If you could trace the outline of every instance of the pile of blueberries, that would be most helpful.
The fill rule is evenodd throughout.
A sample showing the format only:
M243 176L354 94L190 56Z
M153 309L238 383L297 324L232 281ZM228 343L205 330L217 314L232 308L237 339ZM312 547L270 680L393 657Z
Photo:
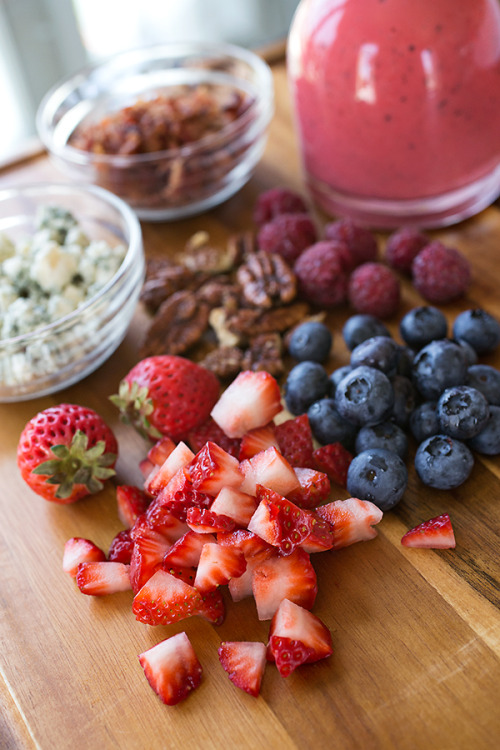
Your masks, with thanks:
M421 306L411 310L401 319L399 330L404 344L397 343L381 320L369 315L357 314L348 319L341 333L350 353L350 363L328 374L325 366L332 349L332 333L325 324L315 321L304 322L293 331L288 342L289 353L298 363L289 372L284 389L286 406L293 415L307 413L314 437L321 444L339 442L354 454L347 476L347 490L353 496L372 502L385 511L395 506L404 494L409 479L406 464L410 435L416 442L415 467L420 480L429 487L448 490L459 486L469 477L474 463L473 451L487 455L500 454L500 371L489 365L477 363L479 356L492 352L500 343L500 323L483 309L469 309L459 314L453 322L452 337L448 337L448 320L437 307Z

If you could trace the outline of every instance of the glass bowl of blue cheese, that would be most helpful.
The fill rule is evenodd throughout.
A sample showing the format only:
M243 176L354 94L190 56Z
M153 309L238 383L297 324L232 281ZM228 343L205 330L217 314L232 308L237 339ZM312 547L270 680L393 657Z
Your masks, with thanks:
M35 398L61 390L83 379L108 359L124 338L136 308L144 279L145 265L140 224L135 214L123 201L104 189L94 186L40 183L0 190L0 402L12 402Z

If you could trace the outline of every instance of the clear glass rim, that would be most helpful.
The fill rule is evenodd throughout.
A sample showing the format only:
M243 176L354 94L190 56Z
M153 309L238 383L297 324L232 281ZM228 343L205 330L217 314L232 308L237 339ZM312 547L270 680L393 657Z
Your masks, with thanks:
M143 257L142 233L139 221L133 210L121 199L103 188L93 185L80 186L67 183L57 183L42 182L24 184L0 190L0 212L4 201L24 196L46 196L63 192L69 194L90 195L108 204L116 210L125 224L129 234L127 252L116 274L92 297L72 312L44 326L27 333L15 337L0 339L0 351L29 345L70 328L79 321L82 315L99 306L103 299L107 297L114 287L120 287L122 281L127 278L139 258Z
M79 165L98 164L127 168L160 160L185 157L215 146L221 141L225 141L256 116L262 120L262 128L266 127L273 110L273 88L272 73L267 63L253 51L232 44L222 43L177 43L155 45L125 51L88 65L51 87L41 101L36 114L36 125L39 136L46 148L58 157ZM163 58L187 57L198 57L205 56L218 56L245 62L257 74L256 98L252 105L236 120L230 123L216 133L210 134L198 141L180 148L135 155L97 154L76 149L66 143L61 146L54 142L52 123L53 115L61 102L61 98L71 91L74 86L100 68L113 67L121 60L139 63ZM206 69L207 76L211 69Z

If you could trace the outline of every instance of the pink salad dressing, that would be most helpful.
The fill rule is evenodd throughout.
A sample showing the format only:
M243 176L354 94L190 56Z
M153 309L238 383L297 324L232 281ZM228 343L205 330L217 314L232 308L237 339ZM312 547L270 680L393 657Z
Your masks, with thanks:
M302 0L290 32L288 54L289 76L306 178L315 198L329 213L351 213L379 225L393 225L406 220L439 225L470 215L500 194L500 2L494 0Z

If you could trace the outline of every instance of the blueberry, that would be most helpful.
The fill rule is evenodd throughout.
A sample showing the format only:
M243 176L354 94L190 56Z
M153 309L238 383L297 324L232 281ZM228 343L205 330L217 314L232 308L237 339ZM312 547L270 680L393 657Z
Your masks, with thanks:
M340 381L353 369L351 365L345 365L335 370L331 373L329 377L330 381L330 393L331 397L334 397L337 386Z
M486 455L496 455L500 454L500 406L490 406L490 414L488 420L482 430L475 437L468 441L468 446L479 453Z
M405 343L413 349L418 351L432 341L445 338L447 335L448 324L445 316L438 308L431 306L421 306L412 309L400 320L400 333Z
M320 399L328 395L329 387L329 380L328 375L323 366L319 363L309 361L305 361L298 364L290 370L284 386L284 390L286 406L292 414L298 415L306 412L311 404Z
M467 366L472 366L478 362L478 355L474 348L466 341L463 339L459 340L451 339L461 347L465 355Z
M344 446L349 448L353 446L357 430L356 426L342 418L336 409L334 399L329 398L325 398L313 403L309 408L307 412L311 429L314 437L320 443L324 445L337 442L341 442Z
M406 377L411 378L412 369L413 363L415 356L415 352L408 347L404 346L400 346L398 353L396 370L396 374L402 375Z
M453 325L453 334L455 339L460 340L464 340L473 347L478 354L482 354L492 352L500 344L500 323L491 315L482 309L478 308L464 311L457 316Z
M381 336L392 337L384 323L374 316L366 314L357 314L350 317L344 325L342 333L345 342L348 349L352 351L354 348L367 339L376 336Z
M392 375L396 373L401 346L391 338L383 336L377 336L367 339L356 347L351 353L350 363L353 368L362 365L378 369L388 375Z
M396 375L390 378L394 393L394 402L391 414L391 418L402 428L406 428L408 424L410 417L414 410L416 405L416 394L415 389L412 383L408 378L401 375Z
M474 459L470 450L464 443L449 436L441 434L437 434L426 439L419 445L415 457L415 467L418 475L424 484L433 488L447 490L455 488L464 483L473 469Z
M404 430L393 422L389 421L385 421L376 425L362 427L358 432L355 443L355 452L358 454L370 448L380 448L394 452L403 459L405 458L408 450L408 441Z
M303 361L307 360L322 363L328 359L331 350L333 339L330 329L323 323L316 321L308 321L296 327L291 334L288 345L289 352L292 357L299 361Z
M408 475L404 461L396 453L380 448L372 448L362 452L353 459L348 469L347 482L347 490L351 496L374 503L384 512L391 509L400 501L407 487Z
M477 390L468 386L455 386L444 391L437 402L437 414L442 432L460 440L464 440L472 438L482 430L488 420L489 412L489 405L484 395Z
M500 406L500 371L488 365L478 364L469 367L467 373L465 384L470 386L480 391L485 396L489 403L496 406Z
M384 373L377 369L365 366L360 366L355 368L341 380L336 389L335 398L336 408L341 416L356 425L375 424L385 419L392 408L394 401L394 392L390 381Z
M412 413L409 420L409 427L412 434L416 441L420 443L427 438L437 434L441 431L436 411L437 401L427 401L416 407Z
M417 389L425 400L437 400L441 394L447 387L464 384L467 372L467 364L464 352L459 345L447 339L433 341L422 348L416 356L413 365L412 380Z

